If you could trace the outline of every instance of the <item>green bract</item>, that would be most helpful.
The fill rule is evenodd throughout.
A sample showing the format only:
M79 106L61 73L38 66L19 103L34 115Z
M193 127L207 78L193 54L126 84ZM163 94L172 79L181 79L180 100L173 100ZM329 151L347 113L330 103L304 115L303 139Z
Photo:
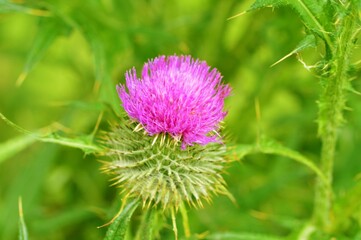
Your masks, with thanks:
M136 123L127 120L117 125L113 125L110 131L104 134L104 142L108 149L106 154L113 160L104 163L103 170L107 173L113 175L114 185L121 187L125 198L132 197L141 199L143 206L160 206L164 209L169 208L176 209L184 202L196 207L202 205L202 200L210 201L212 194L228 194L225 186L225 182L221 175L226 161L224 157L226 146L218 143L210 143L204 146L199 145L189 146L185 151L180 148L181 142L167 135L161 134L152 137L147 135L147 133L137 127Z

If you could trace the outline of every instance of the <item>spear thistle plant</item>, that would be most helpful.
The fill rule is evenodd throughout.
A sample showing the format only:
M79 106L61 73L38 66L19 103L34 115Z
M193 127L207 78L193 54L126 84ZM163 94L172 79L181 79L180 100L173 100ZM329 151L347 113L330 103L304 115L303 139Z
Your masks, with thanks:
M173 211L183 206L185 202L195 207L202 206L202 200L210 201L212 194L228 194L221 174L225 163L225 146L218 132L221 122L227 113L223 110L224 100L230 93L230 87L221 83L221 75L216 69L212 69L203 61L195 60L189 56L161 56L151 60L143 66L141 77L137 77L135 68L125 73L126 85L118 85L117 90L125 111L128 116L112 126L111 130L105 134L105 142L108 148L107 155L111 157L112 161L106 162L103 168L105 172L114 176L115 184L121 187L126 200L129 197L141 200L144 206L160 206L164 209Z
M339 220L335 214L335 194L333 190L333 179L334 163L336 159L336 154L338 138L338 132L340 128L345 122L343 113L346 108L347 97L346 90L350 90L357 93L352 87L351 82L354 78L351 74L353 69L357 69L356 65L352 63L352 54L356 47L358 35L361 29L360 18L360 1L354 0L333 1L315 0L255 0L248 11L256 10L267 7L278 7L285 6L293 8L297 12L304 23L307 35L293 51L285 57L276 63L278 63L293 54L298 53L306 48L318 46L319 53L322 58L315 66L318 71L316 72L321 80L322 89L318 103L318 135L321 141L322 146L320 154L320 169L325 177L323 180L319 174L316 182L313 221L308 225L301 232L298 239L307 239L317 230L319 234L329 234L329 239L338 230L343 228L342 223L352 218L352 214ZM349 212L355 212L360 205L356 203L356 207Z

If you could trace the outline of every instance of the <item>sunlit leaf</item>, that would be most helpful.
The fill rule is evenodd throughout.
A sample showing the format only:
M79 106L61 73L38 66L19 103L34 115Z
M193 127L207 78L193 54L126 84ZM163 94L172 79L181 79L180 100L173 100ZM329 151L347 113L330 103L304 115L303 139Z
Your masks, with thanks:
M138 200L134 200L127 204L127 205L120 214L109 227L105 236L104 240L121 240L125 239L125 237L131 217L138 206L139 205L139 201Z

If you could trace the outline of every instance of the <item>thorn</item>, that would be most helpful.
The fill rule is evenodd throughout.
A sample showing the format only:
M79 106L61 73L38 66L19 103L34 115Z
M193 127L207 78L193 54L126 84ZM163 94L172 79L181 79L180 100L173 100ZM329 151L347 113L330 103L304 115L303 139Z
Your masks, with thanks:
M297 52L293 51L291 52L280 59L271 65L270 67L273 67L286 59Z
M143 128L142 124L140 123L134 128L133 132L138 132L142 130Z
M190 227L189 228L189 223L187 211L183 203L181 203L180 206L180 210L183 220L183 226L185 234L185 235L187 239L190 238L191 234Z
M156 142L157 138L158 138L159 134L156 134L153 140L151 145L153 146Z
M243 11L243 12L237 14L226 19L229 20L230 20L243 15L246 13L247 13L247 11Z
M164 143L166 138L166 134L164 133L163 132L161 138L160 142L160 146L163 146Z
M222 138L220 134L219 135L218 131L214 130L212 131L220 138Z
M175 240L178 240L178 232L176 222L176 218L174 209L172 206L171 211L171 216L172 220L173 230L175 236Z

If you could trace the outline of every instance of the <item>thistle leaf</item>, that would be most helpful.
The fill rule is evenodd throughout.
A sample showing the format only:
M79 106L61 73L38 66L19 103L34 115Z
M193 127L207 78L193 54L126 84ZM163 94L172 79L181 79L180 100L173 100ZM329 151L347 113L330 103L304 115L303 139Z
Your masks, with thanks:
M310 35L306 35L306 36L297 46L294 50L289 53L273 64L270 66L272 67L276 65L294 54L298 53L303 50L308 48L315 47L316 47L316 39L314 35L308 34Z
M105 237L104 240L121 240L125 239L125 237L131 217L138 206L139 205L139 201L135 199L127 205L124 209L120 214L109 227Z
M288 148L275 141L268 139L264 138L261 142L259 148L262 153L271 154L275 154L281 156L287 157L306 166L319 176L324 180L326 179L324 175L321 171L314 163L314 162L304 156L298 152Z
M256 0L250 7L247 11L248 12L261 9L267 7L277 7L288 4L287 3L287 0Z
M31 138L40 141L45 142L54 143L83 150L86 154L98 152L102 151L101 147L93 143L93 134L87 135L79 136L71 138L64 137L53 131L48 131L40 130L36 132L31 132L22 128L14 123L8 119L2 114L0 112L0 118L5 121L8 125L12 127L16 130L26 135L29 139L18 140L20 141L14 140L4 144L4 149L3 151L0 144L0 162L3 160L2 157L7 158L5 157L11 156L12 152L14 155L16 150L20 151L21 149L26 147L31 142ZM6 149L7 145L13 148L11 149Z
M295 10L300 16L306 27L313 33L320 37L326 42L329 47L332 47L332 43L329 34L331 31L332 25L329 23L332 23L333 12L333 8L332 4L322 0L256 0L250 7L247 12L256 10L267 7L272 7L289 6Z
M56 133L51 133L44 136L37 136L38 140L44 142L55 143L61 145L79 149L83 150L85 154L87 154L99 152L102 150L99 146L93 143L93 135L90 135L78 136L75 138L71 138L63 137Z
M145 211L143 218L139 227L138 230L136 239L139 240L152 240L153 238L153 231L154 225L156 218L156 209L154 208L150 208Z
M316 174L324 181L327 181L324 175L314 162L309 159L298 152L288 148L277 142L271 139L266 138L262 137L258 143L251 145L241 145L232 147L229 151L230 156L241 158L249 154L256 153L272 154L289 158L293 160L306 166Z

